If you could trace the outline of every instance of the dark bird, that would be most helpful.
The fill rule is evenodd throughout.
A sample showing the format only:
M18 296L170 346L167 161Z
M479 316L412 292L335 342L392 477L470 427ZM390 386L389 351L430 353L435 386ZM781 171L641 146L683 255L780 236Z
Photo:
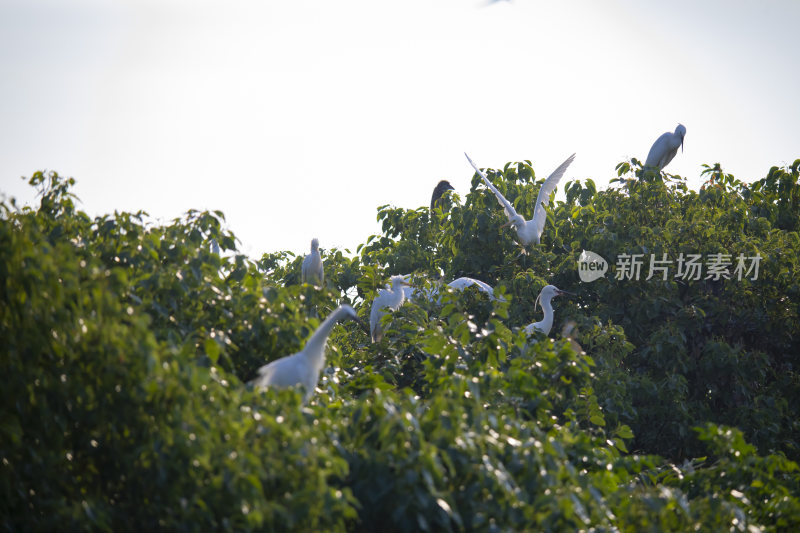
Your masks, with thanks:
M437 201L438 201L447 190L454 190L454 187L446 180L441 180L437 185L434 190L432 196L430 206L432 211L433 210Z

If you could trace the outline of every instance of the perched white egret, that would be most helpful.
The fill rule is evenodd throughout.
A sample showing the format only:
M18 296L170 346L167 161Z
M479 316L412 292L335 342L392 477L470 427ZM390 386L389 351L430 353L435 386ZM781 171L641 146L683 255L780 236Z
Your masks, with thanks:
M319 242L317 238L311 240L311 251L304 258L301 271L302 282L322 286L324 282L324 273L323 262L319 250Z
M489 180L485 173L479 169L465 152L465 155L470 163L497 198L500 204L504 209L509 222L502 226L513 226L517 233L523 247L533 243L539 244L546 220L545 203L549 202L549 198L568 167L574 159L575 153L566 160L546 179L537 196L533 217L529 222L515 211L512 205L494 186Z
M546 335L548 335L553 325L553 321L554 315L551 301L553 297L563 295L572 295L572 293L563 291L552 285L547 285L542 289L535 302L535 306L540 305L544 313L544 317L542 321L532 323L525 327L525 332L528 336L536 331L542 332Z
M273 361L259 368L258 372L259 376L251 382L256 388L261 389L272 387L283 388L300 385L304 386L304 404L309 400L314 391L325 361L325 348L327 339L332 329L339 321L347 319L357 320L356 312L348 305L342 305L332 312L320 325L307 342L302 351Z
M652 146L649 152L645 163L645 167L655 167L660 171L673 159L677 152L679 146L683 152L683 145L686 129L682 124L678 124L674 132L666 132L659 137Z
M437 185L434 190L432 195L430 207L432 211L435 207L436 203L443 195L447 190L454 190L454 187L446 180L441 180Z
M410 284L400 275L395 275L390 278L391 288L388 284L385 289L380 289L377 296L373 302L370 314L370 332L373 343L381 340L383 333L380 322L382 317L386 314L385 308L388 308L393 311L397 310L405 302L406 298L404 288Z

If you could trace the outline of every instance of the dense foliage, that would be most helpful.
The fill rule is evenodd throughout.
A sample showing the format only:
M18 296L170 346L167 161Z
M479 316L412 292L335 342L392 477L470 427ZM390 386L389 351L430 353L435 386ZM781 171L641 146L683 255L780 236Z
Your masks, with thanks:
M253 261L239 253L221 212L192 212L166 225L153 225L141 211L92 218L75 208L71 179L37 172L29 182L41 192L39 208L18 208L11 199L0 206L0 366L6 380L0 391L0 528L7 530L275 530L436 531L459 530L783 531L800 529L800 360L800 160L748 185L713 166L701 191L689 191L681 177L645 172L635 160L621 164L612 188L599 192L591 181L566 183L566 199L550 207L542 243L521 254L500 208L475 176L465 199L448 192L435 210L379 207L384 234L370 237L353 258L347 250L324 250L326 288L300 284L300 258L280 251ZM376 345L355 321L338 325L330 338L325 371L309 406L295 390L254 391L247 383L263 363L296 351L324 317L340 303L351 303L365 319L377 289L393 274L412 274L418 287L467 275L490 282L504 299L491 301L477 291L443 292L441 301L416 300L385 316L386 336ZM520 213L529 218L539 185L529 161L488 174ZM548 282L577 295L556 300L556 324L550 335L526 338L520 327L541 318L533 302ZM578 258L587 249L608 260L608 274L588 284L578 278ZM694 254L703 257L700 280L678 275L680 260ZM738 255L760 258L759 273L735 271ZM709 276L709 256L728 257L727 275ZM643 255L640 279L626 275L625 256ZM649 276L651 255L670 271ZM222 247L222 255L210 251L212 239Z

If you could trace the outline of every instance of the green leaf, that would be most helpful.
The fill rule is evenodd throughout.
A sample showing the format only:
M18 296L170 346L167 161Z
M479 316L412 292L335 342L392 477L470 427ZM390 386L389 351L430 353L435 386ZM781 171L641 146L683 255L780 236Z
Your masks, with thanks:
M591 424L592 423L598 426L604 427L606 423L604 417L601 415L595 414L590 417Z
M204 342L205 353L209 357L213 364L217 364L218 359L220 354L220 349L219 345L216 340L208 338Z

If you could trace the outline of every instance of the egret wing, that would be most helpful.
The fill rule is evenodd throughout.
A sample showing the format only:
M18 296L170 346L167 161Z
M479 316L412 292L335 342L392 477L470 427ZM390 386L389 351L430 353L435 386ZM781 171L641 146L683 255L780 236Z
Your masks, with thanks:
M535 332L539 332L544 333L544 330L541 322L536 322L530 324L526 326L524 330L526 334L527 335L531 335L535 333Z
M546 214L544 204L549 202L549 198L568 167L574 160L575 154L572 154L547 178L538 193L532 221L536 230L536 234L541 237L546 219Z
M465 155L472 166L481 177L485 183L495 195L498 201L505 211L506 216L511 220L518 215L511 204L496 188L489 180L486 174L480 170L465 152Z
M645 167L657 167L659 170L665 166L664 160L669 148L669 139L672 133L668 132L665 132L654 142L646 158Z
M473 284L473 279L466 277L461 277L454 280L447 284L450 287L457 290L462 290L467 287Z
M490 294L492 293L492 289L489 285L484 282L468 277L461 277L454 280L447 285L455 289L462 290L469 286L476 285L480 288L479 289Z
M473 283L479 287L484 292L491 296L493 296L493 289L491 286L484 282L479 280L473 279L472 278Z
M300 381L297 375L297 364L295 358L291 356L287 356L273 361L263 366L258 369L258 377L251 381L255 388L263 388L271 386L284 387L292 386Z
M657 167L660 169L662 169L668 165L674 158L677 153L678 147L677 145L676 147L672 148L671 147L667 149L659 161L658 160Z

